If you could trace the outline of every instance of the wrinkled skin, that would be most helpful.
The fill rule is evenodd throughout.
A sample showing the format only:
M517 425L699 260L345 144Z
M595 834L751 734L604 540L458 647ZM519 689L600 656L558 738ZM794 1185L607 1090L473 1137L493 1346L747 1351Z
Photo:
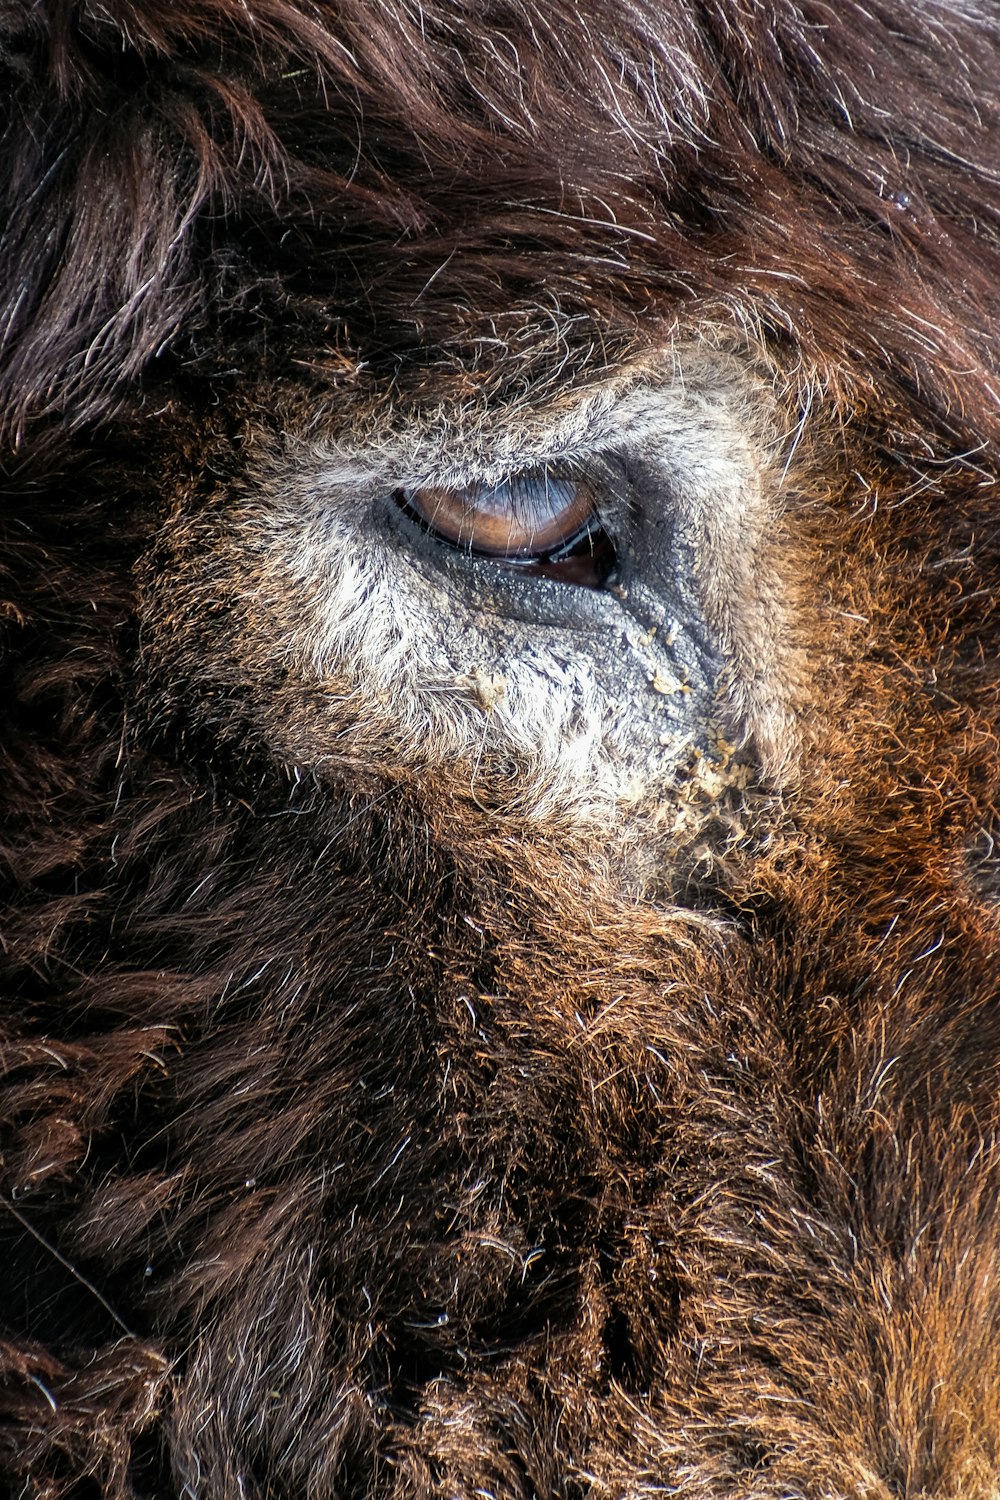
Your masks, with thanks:
M70 1500L346 1500L680 1496L697 1500L990 1500L1000 1487L997 859L1000 26L986 9L901 0L878 9L542 0L488 6L281 0L80 3L4 10L3 423L3 897L0 1011L0 1468L11 1494ZM504 560L446 534L470 495L521 484L522 508L571 494L589 528L570 565Z

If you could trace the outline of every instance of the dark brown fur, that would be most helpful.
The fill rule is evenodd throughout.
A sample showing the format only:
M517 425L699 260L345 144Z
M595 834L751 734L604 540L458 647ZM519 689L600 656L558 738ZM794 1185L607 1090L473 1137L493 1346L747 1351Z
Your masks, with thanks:
M699 1500L989 1500L1000 1485L997 911L997 443L1000 436L1000 23L926 2L875 6L534 0L522 3L67 2L7 5L0 16L5 107L0 315L4 465L2 835L0 1469L12 1494L51 1497L608 1497L675 1494ZM217 502L276 431L303 431L390 391L396 408L586 382L676 332L747 353L788 403L806 386L818 395L795 453L803 633L813 644L808 764L785 802L748 803L748 837L684 903L724 919L723 938L608 892L573 839L516 830L457 798L443 780L415 782L374 764L319 782L277 762L225 683L196 695L139 631L135 590L172 592L163 519ZM206 617L205 652L226 625Z

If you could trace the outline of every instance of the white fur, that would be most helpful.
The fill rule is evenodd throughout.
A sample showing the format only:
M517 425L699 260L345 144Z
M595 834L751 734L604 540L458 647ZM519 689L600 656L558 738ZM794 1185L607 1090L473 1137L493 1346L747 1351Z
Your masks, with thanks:
M607 818L615 811L660 799L676 817L680 783L692 767L696 742L704 769L706 739L755 737L775 769L790 758L793 717L781 675L786 630L780 585L765 546L775 512L773 430L762 391L731 358L677 350L670 378L630 375L538 415L527 405L495 414L474 409L431 412L415 427L371 426L351 443L290 443L257 493L246 502L231 534L231 567L247 570L242 587L262 593L286 667L308 688L321 690L330 703L329 745L303 744L290 724L288 752L321 765L346 753L412 768L451 767L473 797L488 783L491 799L532 818ZM657 640L686 629L686 621L662 619L660 632L643 632L623 607L620 618L644 689L617 692L578 635L555 626L524 627L472 609L369 519L396 487L457 486L600 451L631 455L658 484L697 563L692 587L725 665L727 701L712 706L694 697L686 713L684 691ZM717 760L725 770L729 748Z

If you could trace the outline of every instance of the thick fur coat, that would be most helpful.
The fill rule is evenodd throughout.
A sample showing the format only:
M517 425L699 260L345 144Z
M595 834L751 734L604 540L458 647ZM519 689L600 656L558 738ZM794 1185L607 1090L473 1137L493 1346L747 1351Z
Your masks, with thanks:
M8 0L1 10L0 421L3 466L0 1024L0 1470L10 1494L47 1500L534 1500L677 1495L696 1500L987 1500L1000 1489L1000 1223L997 795L1000 373L1000 19L983 0L886 0L873 6L731 0ZM738 428L769 520L697 531L693 565L721 658L722 732L713 773L596 813L530 746L433 749L445 716L401 717L407 676L366 692L348 634L333 679L308 676L295 632L328 582L286 541L300 453L357 469L405 430L528 449L553 420L662 383L661 365L712 432ZM488 663L467 679L488 727L516 739L506 677Z

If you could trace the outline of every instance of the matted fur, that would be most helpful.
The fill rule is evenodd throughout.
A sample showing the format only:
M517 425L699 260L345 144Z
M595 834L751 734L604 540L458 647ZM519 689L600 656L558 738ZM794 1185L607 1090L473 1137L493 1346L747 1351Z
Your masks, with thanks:
M1000 245L1000 26L989 4L566 0L108 0L48 5L10 0L0 13L4 110L0 282L4 504L2 830L0 1467L11 1495L166 1500L684 1495L695 1500L990 1500L1000 1487L997 911L997 480ZM397 764L342 726L331 768L275 751L294 728L308 749L327 733L327 701L301 693L289 657L267 652L266 610L235 591L223 548L196 562L287 452L357 450L383 426L550 418L635 368L678 367L692 347L740 366L785 439L770 456L785 497L762 575L780 580L789 640L783 680L801 751L794 773L744 784L679 874L648 869L622 883L615 843L567 815L526 822L504 804L499 761L472 787L440 764ZM759 685L735 642L728 711L748 722Z

